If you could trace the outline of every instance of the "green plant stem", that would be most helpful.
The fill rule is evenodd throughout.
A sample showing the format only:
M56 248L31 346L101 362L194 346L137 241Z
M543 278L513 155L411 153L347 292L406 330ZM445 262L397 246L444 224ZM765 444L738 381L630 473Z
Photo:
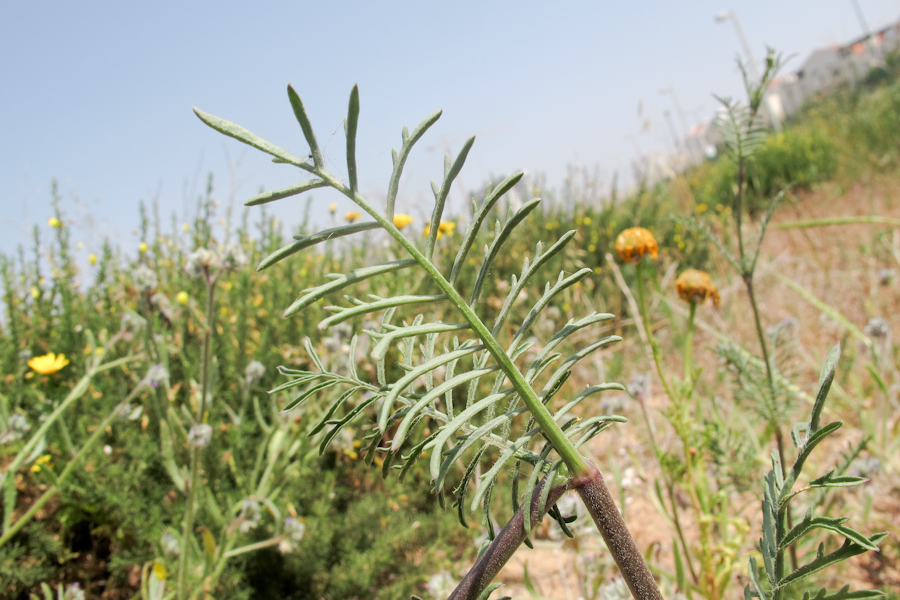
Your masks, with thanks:
M642 260L636 264L636 272L638 292L638 302L640 314L639 316L643 322L647 337L651 347L651 351L654 361L657 373L666 394L670 400L674 398L672 391L664 372L662 368L661 355L661 350L658 342L652 332L652 326L649 320L646 298L644 275L644 261Z
M241 554L258 550L277 545L286 537L282 535L259 542L247 545L228 551L223 554L223 558L231 558Z
M674 494L674 484L663 465L661 452L656 441L654 429L644 402L643 398L638 397L637 400L640 407L648 430L648 434L654 454L665 482L667 494L672 510L673 521L679 540L684 551L684 555L693 581L697 585L699 581L691 556L691 553L687 544L680 521L679 511Z
M199 460L201 453L201 447L193 445L190 452L190 479L188 497L183 526L176 590L178 600L185 599L186 573L188 566L188 555L190 548L189 539L192 534L197 490L199 486ZM212 339L215 323L215 292L217 276L208 277L207 282L206 330L204 334L201 369L201 403L195 420L197 424L205 423L205 416L207 403Z
M684 376L686 382L692 382L692 348L694 329L694 324L697 307L697 303L691 301L689 304L689 316L684 345Z
M783 230L796 229L801 229L830 226L850 224L871 224L886 225L895 227L900 226L900 219L876 216L857 216L855 217L839 217L799 221L778 223L771 226L775 229Z
M752 309L757 333L763 357L769 390L770 399L768 408L769 422L774 432L781 470L784 477L784 444L782 431L775 412L775 405L777 398L773 365L769 355L753 285L755 265L748 268L746 265L744 243L742 229L742 198L744 183L744 157L739 157L738 190L735 199L735 216L742 278L745 284ZM792 567L796 570L798 564L795 546L791 546L790 553ZM788 528L792 527L792 519L789 509L787 515L787 522ZM762 245L762 238L757 243ZM784 551L779 551L782 556Z
M58 492L73 470L101 436L112 421L119 415L122 408L133 399L141 388L140 386L135 389L116 406L99 425L91 436L71 459L57 479L54 485L49 488L31 506L28 511L24 514L0 536L0 547L16 533Z

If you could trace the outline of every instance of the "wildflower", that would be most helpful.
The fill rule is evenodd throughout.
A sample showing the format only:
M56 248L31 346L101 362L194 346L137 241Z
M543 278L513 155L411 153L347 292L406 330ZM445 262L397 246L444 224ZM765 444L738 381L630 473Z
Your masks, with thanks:
M715 285L711 277L705 272L693 269L689 269L680 274L675 283L677 292L680 298L686 302L691 303L703 304L707 299L711 298L715 306L720 305L720 298Z
M32 358L27 363L32 370L44 375L50 375L60 370L71 362L61 353L58 355L52 352L45 355Z
M443 571L431 576L425 586L430 595L437 600L447 597L453 590L456 586L456 582L452 576L448 571Z
M628 263L636 263L641 261L645 254L649 254L651 258L657 258L658 254L658 245L652 233L644 228L638 227L634 227L622 231L617 238L615 246L616 250L623 262Z
M207 424L199 424L194 426L189 430L188 439L189 444L195 447L200 448L206 447L210 443L212 434L212 427Z
M187 304L189 300L189 294L185 291L180 291L176 296L176 300L178 304L183 306Z
M46 465L48 469L51 469L53 465L49 463L53 457L49 454L45 454L38 458L31 467L30 470L33 473L37 473L41 471L42 465Z
M93 265L97 263L97 256L93 253L88 255L88 259L89 263Z
M51 217L48 221L48 225L53 228L57 228L61 227L61 222L58 218L54 217Z
M130 312L125 312L121 318L121 330L126 333L137 333L142 329L145 323L145 320L137 314Z
M442 238L444 234L453 235L456 224L455 222L450 222L440 221L438 228L437 236L438 240ZM431 232L431 227L428 223L423 231L423 237L428 237Z
M329 212L333 215L334 215L337 209L337 203L333 202L329 205Z
M345 214L345 219L350 223L352 223L359 219L361 215L361 213L356 211L350 211Z
M163 365L159 364L154 364L149 368L147 373L139 385L156 388L161 384L168 382L169 378L169 374Z
M304 537L305 531L305 524L301 521L292 517L288 517L285 521L284 534L295 541L300 541Z
M602 600L625 600L631 598L631 594L624 579L620 577L615 577L600 587L598 597Z
M248 498L243 501L241 508L240 517L242 521L240 525L240 529L241 533L247 533L252 529L256 528L261 518L261 515L259 503L253 498Z
M395 214L393 218L393 222L394 226L401 230L411 223L414 219L410 215L404 214Z
M79 583L74 583L66 587L65 593L63 597L66 600L85 600L85 592L81 587Z
M39 288L35 286L32 286L30 291L31 295L34 299L38 299L39 298L41 294Z
M157 561L155 561L152 568L152 572L156 579L160 581L164 581L169 576L163 564Z
M29 431L31 427L27 420L23 415L17 414L13 414L7 419L7 430L0 435L0 444L14 441L21 438Z
M265 367L258 361L254 360L248 364L245 370L245 380L248 387L262 378L265 373Z
M153 289L159 284L155 273L148 267L144 265L139 265L134 272L134 280L137 287L143 291L149 291Z
M108 456L112 454L112 448L109 444L103 446L103 453Z
M170 533L165 533L159 543L164 554L172 556L178 556L180 549L178 540Z
M188 256L186 263L184 268L188 275L192 277L208 273L208 271L218 265L219 259L215 253L205 248L199 248Z
M148 249L148 245L144 242L142 242L139 247L139 250L141 254L146 253Z
M891 331L887 320L882 317L878 317L870 319L864 330L865 334L874 339L886 339Z
M150 300L151 304L156 307L167 321L171 323L173 319L173 310L170 302L167 296L161 293L155 293Z
M188 232L190 231L190 227L188 223L183 223L182 228L184 232Z
M228 244L222 254L222 264L225 269L230 270L234 270L245 267L249 264L249 259L239 244Z

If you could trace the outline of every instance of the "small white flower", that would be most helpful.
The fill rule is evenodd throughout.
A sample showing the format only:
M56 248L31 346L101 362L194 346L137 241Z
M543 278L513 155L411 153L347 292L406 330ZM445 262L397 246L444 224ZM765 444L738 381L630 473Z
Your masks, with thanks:
M85 592L81 588L80 583L74 583L67 586L65 590L64 600L85 600Z
M249 387L261 379L265 373L265 368L263 364L255 360L248 364L245 370L245 380L248 386Z
M239 244L228 244L222 253L222 263L224 268L228 270L234 270L245 267L249 264L249 259Z
M160 364L154 364L149 368L147 373L139 385L155 388L164 383L167 383L169 379L168 373L164 366Z
M207 273L211 269L218 265L219 259L215 253L205 248L200 248L189 254L184 268L188 275L192 277Z
M109 445L104 445L103 450L104 454L108 456L112 454L112 447Z
M241 508L240 517L242 520L240 527L241 533L246 533L257 527L261 518L260 505L254 498L248 498L243 501Z
M127 333L135 333L140 331L143 327L146 321L135 313L127 312L122 315L121 322L121 330Z
M623 578L617 577L601 586L598 597L602 600L627 600L631 598L630 592Z
M151 304L157 307L162 314L168 321L172 321L174 316L172 305L167 296L161 293L156 293L151 298Z
M212 434L212 427L207 424L200 424L192 426L188 434L188 442L193 446L199 448L205 447L210 443Z
M134 272L134 280L137 287L143 291L150 291L157 287L158 281L155 273L151 269L144 265L139 265Z
M301 541L305 534L305 524L298 519L288 517L285 521L285 535L296 541Z
M7 421L7 430L0 434L0 443L7 443L21 438L31 427L25 416L16 413L16 414L11 415Z
M165 533L162 538L160 544L163 553L172 556L177 556L180 551L178 540L170 533Z
M443 571L431 576L425 586L430 595L437 600L441 600L447 597L452 593L456 586L456 582L449 572Z

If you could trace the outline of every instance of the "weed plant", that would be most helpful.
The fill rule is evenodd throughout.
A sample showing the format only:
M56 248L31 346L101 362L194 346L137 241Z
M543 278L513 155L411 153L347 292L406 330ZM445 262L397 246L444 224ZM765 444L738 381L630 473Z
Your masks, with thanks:
M663 186L641 187L629 199L606 198L594 180L574 178L558 194L516 174L489 185L464 224L440 208L472 142L448 165L436 191L436 208L426 227L365 203L356 190L351 146L359 107L355 90L348 114L348 175L340 179L317 162L314 135L296 94L291 99L313 156L296 158L221 120L201 114L209 123L311 174L304 185L255 197L256 217L220 215L212 178L191 222L164 226L154 208L141 206L138 256L130 259L112 244L82 249L54 188L48 227L35 229L33 247L0 259L4 315L0 327L0 481L3 493L0 541L0 595L23 598L85 593L90 597L395 597L437 592L451 563L469 559L473 536L486 533L474 566L452 597L477 597L520 543L569 533L586 599L624 593L654 579L667 597L726 598L745 585L748 597L793 598L867 598L867 590L823 592L809 578L833 584L849 573L831 565L879 544L870 562L897 555L893 538L856 532L884 522L884 498L840 489L879 471L889 481L895 472L900 423L896 417L897 352L884 323L859 324L809 283L790 281L785 286L843 330L843 360L829 356L814 395L797 378L816 350L793 341L789 323L771 327L769 292L759 285L760 244L781 192L895 171L896 79L891 76L861 90L846 90L813 104L780 136L763 136L752 117L761 84L749 81L750 105L731 104L731 152ZM640 438L629 456L671 532L669 545L614 550L623 565L618 570L593 543L597 530L619 535L635 475L614 460L602 463L617 485L600 509L563 494L567 485L589 496L603 489L587 458L615 440L597 434L637 408ZM730 268L747 294L753 343L709 328L716 319L692 292L686 309L667 299L680 266L709 270L723 282ZM289 233L266 213L266 202L328 185L365 204L353 221L333 212L331 231L322 237L305 220ZM610 255L620 231L643 226L658 240L660 259L620 267ZM900 261L900 243L887 231L863 249L873 265ZM862 431L836 462L815 456L835 451L836 413ZM402 162L427 125L404 135L389 189L395 200ZM634 405L615 400L616 383L652 364L657 380L634 378L627 391ZM694 333L718 335L723 368L715 369ZM768 229L840 226L841 218L772 224ZM769 445L775 448L763 486L756 486ZM645 443L659 473L639 463ZM872 215L853 222L892 225L892 220ZM633 565L650 555L653 576ZM245 259L264 267L258 274L241 267ZM862 507L852 524L843 517L859 503ZM871 311L891 310L872 296ZM558 535L539 517L549 512ZM760 219L756 240L745 234ZM654 381L666 392L661 408ZM693 219L668 220L677 211Z

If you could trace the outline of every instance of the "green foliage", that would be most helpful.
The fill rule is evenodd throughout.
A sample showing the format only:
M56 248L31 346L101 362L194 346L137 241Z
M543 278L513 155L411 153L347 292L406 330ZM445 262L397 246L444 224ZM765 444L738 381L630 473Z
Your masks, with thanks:
M815 401L808 421L796 424L793 429L792 439L797 453L794 463L789 467L782 467L780 453L772 451L772 468L765 477L763 507L763 532L759 547L762 556L763 568L759 568L756 558L750 557L750 581L744 592L744 598L756 597L764 600L781 599L788 590L798 585L812 574L867 551L877 551L879 543L887 537L887 532L867 536L845 525L849 518L814 517L814 506L810 506L800 522L792 525L788 517L791 501L805 491L853 486L865 483L866 478L841 475L831 471L809 482L806 487L794 491L806 462L814 448L843 424L839 421L820 427L820 419L834 377L841 346L836 346L829 355L822 369ZM843 543L835 550L825 553L825 543L820 543L813 558L804 564L788 569L785 552L805 537L820 529L843 535ZM829 594L824 587L805 592L803 599L838 600L845 598L878 598L884 595L876 590L850 592L847 584L840 591Z
M619 337L610 335L573 353L536 389L537 380L560 356L555 347L580 329L613 317L605 313L567 322L528 362L519 360L534 343L528 340L531 329L552 300L591 273L587 267L549 282L510 337L507 320L514 304L533 277L559 255L576 234L571 230L545 249L539 241L530 257L526 256L518 274L512 273L499 312L479 315L482 293L497 258L503 254L514 229L539 205L537 199L507 212L505 224L497 219L477 271L469 265L469 256L492 209L523 177L520 172L486 188L482 202L473 204L473 219L451 264L444 267L433 261L446 199L475 139L468 140L455 159L446 154L442 183L432 182L435 201L424 247L416 246L392 223L397 184L410 149L441 115L433 113L412 131L403 130L401 150L393 152L393 167L384 215L371 207L356 191L354 148L359 104L357 88L352 89L346 124L349 185L345 185L324 168L310 121L296 92L289 85L288 96L310 149L311 165L235 124L195 109L198 117L211 127L314 175L313 179L283 191L251 199L250 204L293 195L326 184L356 202L374 221L345 225L299 238L263 259L259 268L264 269L299 251L331 239L379 228L385 230L412 259L383 263L332 276L331 282L309 289L285 311L288 316L342 288L416 264L441 294L402 293L387 297L370 294L365 298L346 296L351 306L325 306L333 314L318 323L322 330L352 318L382 312L379 326L363 330L376 342L370 353L376 364L377 379L361 378L355 370L357 336L350 343L350 362L340 373L327 369L308 340L305 345L316 370L283 370L294 379L276 389L303 388L284 409L294 409L327 388L339 386L343 391L313 431L333 426L321 447L370 407L378 406L377 427L368 432L368 460L383 454L386 474L394 461L402 458L404 471L425 452L430 453L430 470L436 493L443 494L447 473L471 447L477 463L490 447L500 455L477 484L471 510L482 504L486 520L490 523L492 490L507 461L514 461L516 473L525 465L532 467L524 492L528 498L540 477L555 468L547 453L554 449L575 473L584 465L576 449L620 417L593 417L582 422L568 414L585 397L621 385L603 384L589 388L552 414L547 409L578 361ZM408 307L418 311L432 303L449 303L459 322L430 321L421 313L395 324L395 311ZM393 347L400 356L399 366L407 373L396 379L388 377L388 353ZM420 442L407 442L416 425L430 421L436 428ZM510 438L513 422L522 414L530 417L519 438ZM466 491L471 465L465 471L463 484L455 487L459 506ZM541 432L546 443L541 451L532 449ZM355 401L356 405L340 417L343 404ZM520 503L515 480L513 487L513 505ZM439 335L447 333L454 336L438 345ZM474 284L462 283L476 273ZM494 321L492 329L485 327L489 317ZM353 398L365 391L362 401ZM470 331L468 339L459 334Z

